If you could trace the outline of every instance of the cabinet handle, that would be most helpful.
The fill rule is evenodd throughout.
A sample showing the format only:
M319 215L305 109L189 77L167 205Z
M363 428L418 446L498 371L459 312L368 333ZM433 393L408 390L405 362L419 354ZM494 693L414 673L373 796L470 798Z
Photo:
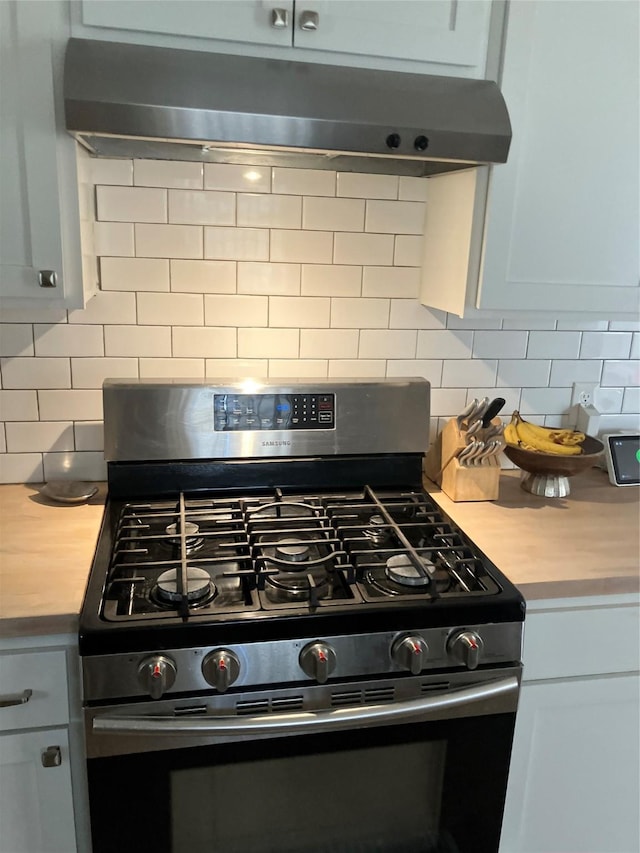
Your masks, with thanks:
M46 768L57 767L61 765L62 761L61 750L59 746L49 746L41 752L41 758L42 766Z
M53 288L57 287L57 273L53 270L40 270L38 277L38 282L40 287L47 288Z
M271 27L281 29L286 29L289 24L289 12L287 9L279 8L273 8L271 11Z
M23 693L5 694L0 696L0 708L16 706L26 704L32 696L32 689L26 689L21 692Z
M317 12L309 11L303 11L300 16L299 22L301 30L310 31L314 31L318 29L319 25L319 15Z

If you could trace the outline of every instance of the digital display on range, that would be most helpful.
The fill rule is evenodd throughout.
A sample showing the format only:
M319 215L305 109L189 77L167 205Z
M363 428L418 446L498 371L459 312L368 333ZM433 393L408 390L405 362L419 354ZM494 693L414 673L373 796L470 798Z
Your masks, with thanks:
M315 429L333 429L335 425L335 394L214 394L214 431L276 430Z

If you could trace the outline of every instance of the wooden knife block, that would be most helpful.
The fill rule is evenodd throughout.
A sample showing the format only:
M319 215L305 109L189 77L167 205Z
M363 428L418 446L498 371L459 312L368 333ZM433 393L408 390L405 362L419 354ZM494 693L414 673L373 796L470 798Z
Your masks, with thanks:
M466 446L466 435L458 427L456 418L452 418L445 426L436 439L425 458L423 468L425 475L439 486L446 495L455 502L468 501L495 500L499 497L499 484L501 468L498 455L491 457L478 466L464 466L455 458L451 459L452 454ZM500 417L490 422L498 426L501 422Z

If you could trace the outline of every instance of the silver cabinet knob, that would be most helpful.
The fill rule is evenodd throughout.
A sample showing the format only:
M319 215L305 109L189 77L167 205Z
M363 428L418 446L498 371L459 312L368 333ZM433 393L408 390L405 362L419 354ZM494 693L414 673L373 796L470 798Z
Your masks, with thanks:
M393 660L404 669L408 670L414 675L419 675L426 665L428 650L428 646L421 636L407 635L397 638L394 642L391 649L391 655Z
M53 270L40 270L38 276L38 282L40 287L47 288L53 288L57 287L57 273Z
M334 670L336 666L336 654L332 647L325 643L320 641L315 641L305 646L300 653L299 658L299 664L307 676L314 679L321 684L325 684L329 676Z
M220 692L226 692L229 686L235 682L239 676L240 672L240 661L234 652L226 649L219 649L210 653L203 659L202 666L202 672L207 682L213 686Z
M41 762L43 767L48 768L61 766L62 760L61 750L59 746L49 746L41 752Z
M479 664L483 643L479 635L471 631L462 631L452 636L448 642L447 647L450 654L469 669L472 670L476 669Z
M152 698L156 700L160 699L165 692L170 689L175 681L177 671L174 662L169 658L163 655L156 655L143 659L138 668L138 680L142 687Z
M271 27L279 29L286 29L289 25L289 10L281 8L273 8L271 11Z
M309 10L301 12L299 19L299 25L302 30L309 31L316 31L319 27L319 14Z

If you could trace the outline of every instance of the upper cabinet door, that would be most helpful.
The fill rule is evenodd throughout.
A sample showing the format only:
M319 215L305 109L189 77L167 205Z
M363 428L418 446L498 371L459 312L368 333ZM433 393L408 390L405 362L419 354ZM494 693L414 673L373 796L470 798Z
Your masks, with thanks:
M639 3L605 0L555 0L551 2L515 2L510 4L501 87L513 122L513 142L507 165L493 168L490 182L482 278L477 307L485 309L509 309L595 311L607 314L637 310L639 294L639 208L640 92Z
M413 60L421 62L466 67L469 71L468 76L476 76L473 69L478 69L481 77L486 55L491 3L486 0L378 0L369 3L359 0L296 0L294 39L295 46L309 49Z
M82 25L150 33L224 40L257 44L292 46L293 0L212 0L192 0L149 2L138 0L82 0Z

